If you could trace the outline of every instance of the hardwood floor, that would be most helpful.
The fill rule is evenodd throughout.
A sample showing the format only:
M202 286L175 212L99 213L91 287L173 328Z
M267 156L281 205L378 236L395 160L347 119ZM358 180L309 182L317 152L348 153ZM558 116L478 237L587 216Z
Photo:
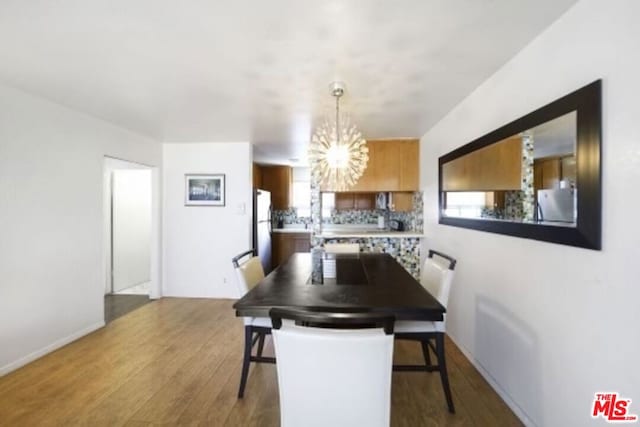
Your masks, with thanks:
M252 364L244 399L236 399L242 355L243 322L234 316L231 300L189 299L164 298L146 305L110 323L106 327L60 349L0 379L0 426L145 426L158 424L204 426L278 426L279 416L276 370L274 365ZM514 415L450 340L447 340L447 361L456 414L448 414L438 373L394 372L392 386L392 426L511 426L522 425ZM396 343L395 362L418 362L422 358L417 343ZM269 340L264 353L274 354Z
M151 301L148 295L120 294L108 294L104 296L105 318L105 323L109 323L117 318L126 314Z

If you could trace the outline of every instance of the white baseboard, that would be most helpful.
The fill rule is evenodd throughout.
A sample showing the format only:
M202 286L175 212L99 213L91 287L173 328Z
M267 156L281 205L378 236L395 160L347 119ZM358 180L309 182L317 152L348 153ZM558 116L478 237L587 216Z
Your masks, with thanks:
M525 425L535 427L536 425L526 414L522 409L509 395L509 394L498 385L493 378L473 356L473 354L460 344L455 337L448 333L447 336L451 339L470 362L479 372L482 376L515 414Z
M100 328L105 326L105 322L101 321L80 330L68 336L58 340L43 348L35 351L19 359L4 366L0 367L0 377L1 377L35 360L88 334Z

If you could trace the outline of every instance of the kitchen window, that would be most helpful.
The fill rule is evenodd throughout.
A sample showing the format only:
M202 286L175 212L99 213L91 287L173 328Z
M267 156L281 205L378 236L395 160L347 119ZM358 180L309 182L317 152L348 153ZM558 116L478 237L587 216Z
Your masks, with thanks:
M445 214L448 216L470 218L481 218L482 209L486 207L486 192L446 192L446 201Z
M303 168L297 167L292 169L292 206L296 211L298 217L311 217L311 205L310 172L310 168Z
M335 193L331 192L326 193L321 193L321 200L322 212L321 214L322 218L330 218L332 212L335 208Z

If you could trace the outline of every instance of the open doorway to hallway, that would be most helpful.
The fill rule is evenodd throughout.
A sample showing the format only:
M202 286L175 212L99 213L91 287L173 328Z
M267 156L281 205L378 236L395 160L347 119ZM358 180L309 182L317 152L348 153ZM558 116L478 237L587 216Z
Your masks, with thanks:
M105 224L108 248L105 252L107 269L105 288L105 322L107 323L149 302L151 275L152 186L152 169L146 166L126 161L105 157L104 163L106 200L105 207Z

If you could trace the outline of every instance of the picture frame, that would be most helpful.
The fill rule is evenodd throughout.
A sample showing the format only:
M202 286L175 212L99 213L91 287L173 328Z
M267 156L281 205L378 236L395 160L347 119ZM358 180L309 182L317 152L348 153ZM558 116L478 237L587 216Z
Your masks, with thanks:
M225 179L225 174L185 174L185 206L225 206L225 194L226 190Z

